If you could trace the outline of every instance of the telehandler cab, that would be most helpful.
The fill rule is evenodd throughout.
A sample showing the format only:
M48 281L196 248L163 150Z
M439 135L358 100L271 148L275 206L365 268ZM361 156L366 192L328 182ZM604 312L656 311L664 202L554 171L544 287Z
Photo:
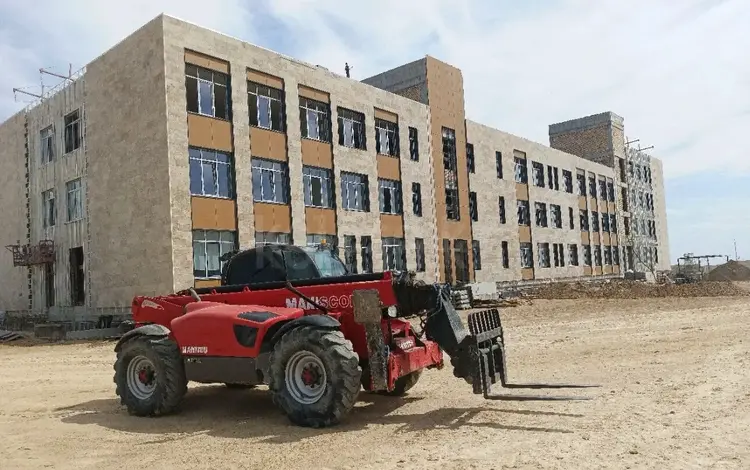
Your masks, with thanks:
M424 369L442 368L446 352L455 376L473 385L473 393L496 400L540 400L587 399L582 397L493 395L490 388L497 383L507 388L582 388L596 385L512 384L507 381L503 329L497 308L468 314L467 330L450 301L448 286L415 281L412 274L388 272L351 275L337 256L326 247L301 247L289 245L266 245L235 253L225 262L220 287L192 288L165 296L136 296L132 302L133 328L122 336L116 346L115 376L116 393L132 415L155 416L176 411L187 391L187 382L222 383L232 387L251 387L266 383L275 403L295 425L321 427L336 424L352 409L361 390L400 397L416 384ZM417 331L406 318L421 316L421 331Z

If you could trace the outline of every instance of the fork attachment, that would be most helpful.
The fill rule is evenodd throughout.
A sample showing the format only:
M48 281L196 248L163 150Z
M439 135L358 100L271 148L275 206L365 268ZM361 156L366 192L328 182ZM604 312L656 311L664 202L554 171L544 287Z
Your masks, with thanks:
M588 388L599 387L599 385L567 384L513 383L508 382L503 329L498 309L490 309L469 314L468 323L469 334L465 339L463 351L475 360L472 370L471 381L474 393L483 395L485 399L495 400L544 401L567 400L587 400L591 397L528 395L491 395L491 386L499 382L502 387L512 389L552 389L575 388Z

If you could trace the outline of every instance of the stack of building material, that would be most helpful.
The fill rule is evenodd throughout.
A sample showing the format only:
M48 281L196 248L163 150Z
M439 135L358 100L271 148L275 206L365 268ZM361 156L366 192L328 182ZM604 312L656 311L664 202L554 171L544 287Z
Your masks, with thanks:
M4 343L16 340L23 338L23 334L6 330L0 330L0 343Z

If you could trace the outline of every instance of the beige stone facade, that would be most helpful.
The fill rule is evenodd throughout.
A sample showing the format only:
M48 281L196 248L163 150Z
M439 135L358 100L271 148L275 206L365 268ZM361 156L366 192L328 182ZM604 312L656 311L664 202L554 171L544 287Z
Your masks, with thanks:
M584 158L465 120L461 71L430 57L360 82L168 16L159 16L87 65L83 71L43 101L0 124L0 199L6 222L0 228L0 244L36 246L48 239L55 245L54 262L14 268L9 250L0 255L0 310L63 313L81 318L127 311L133 295L165 293L188 287L216 285L218 254L279 236L299 245L325 240L338 246L339 255L359 272L402 266L429 283L457 276L459 244L468 247L469 280L486 281L556 278L619 273L616 263L584 267L582 246L618 246L617 236L581 231L579 210L613 212L622 205L619 191L615 202L578 197L576 171L621 185L616 163L624 152L613 132L557 141L575 142ZM660 256L669 262L663 191L654 191ZM366 182L369 208L344 201L344 181ZM309 136L310 106L326 110L329 138ZM521 185L515 179L514 156L526 155L529 182ZM530 226L518 226L517 199L530 201ZM532 244L534 267L521 266L521 242ZM544 165L545 187L534 186L531 163ZM451 218L446 191L455 188L460 218ZM547 227L536 225L534 203L546 203ZM653 187L663 188L660 164L653 164ZM549 267L537 265L544 244L549 244ZM560 206L560 227L553 227L550 210ZM572 191L564 189L563 170L572 172ZM353 130L359 115L363 118L361 139ZM390 198L392 188L400 187L400 205ZM570 263L570 246L577 247L578 264ZM548 171L557 172L557 182L548 187ZM504 198L505 222L500 221L499 200ZM552 252L558 244L564 248L561 260ZM497 173L497 152L502 160L502 178ZM451 252L445 261L443 247L448 240ZM445 128L456 135L446 145ZM273 168L274 181L261 168ZM444 160L456 167L444 172ZM51 148L54 158L43 160ZM370 246L371 262L364 261Z

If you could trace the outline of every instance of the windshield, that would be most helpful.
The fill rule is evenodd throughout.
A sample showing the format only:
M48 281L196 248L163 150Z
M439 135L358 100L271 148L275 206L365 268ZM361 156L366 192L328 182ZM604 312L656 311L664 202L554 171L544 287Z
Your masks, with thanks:
M330 277L343 276L347 274L347 271L345 266L339 258L331 251L327 249L321 249L314 247L303 247L302 249L309 255L320 272L321 277Z

